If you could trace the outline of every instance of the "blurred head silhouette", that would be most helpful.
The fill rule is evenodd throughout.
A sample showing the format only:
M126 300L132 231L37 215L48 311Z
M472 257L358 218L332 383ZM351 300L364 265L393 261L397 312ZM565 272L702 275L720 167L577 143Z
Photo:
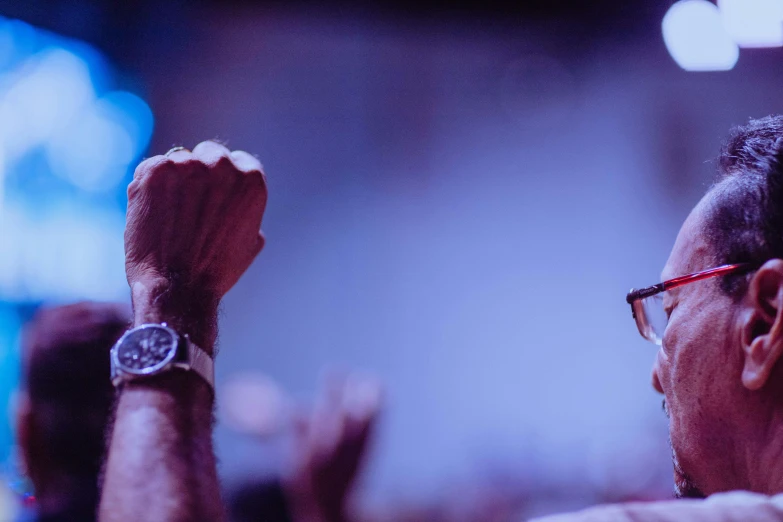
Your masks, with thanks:
M98 501L98 482L105 446L105 434L109 420L114 394L109 372L109 349L129 325L130 311L125 305L85 302L59 307L42 309L24 329L22 345L22 385L17 416L17 434L25 469L35 487L36 509L40 520L94 520Z

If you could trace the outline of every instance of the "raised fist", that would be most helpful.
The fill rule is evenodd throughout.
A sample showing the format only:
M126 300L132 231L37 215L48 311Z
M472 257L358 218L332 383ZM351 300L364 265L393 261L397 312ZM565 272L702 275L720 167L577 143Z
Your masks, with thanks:
M131 289L138 285L216 303L238 280L264 246L264 237L260 230L267 199L267 186L262 166L256 158L243 151L231 151L215 141L206 141L197 145L191 152L183 148L172 149L168 154L151 157L140 164L128 189L127 224L125 234L126 272Z

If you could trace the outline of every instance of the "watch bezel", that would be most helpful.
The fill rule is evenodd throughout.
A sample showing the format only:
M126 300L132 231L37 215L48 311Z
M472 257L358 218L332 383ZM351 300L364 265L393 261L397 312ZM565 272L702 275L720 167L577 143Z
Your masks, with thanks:
M181 339L180 335L173 329L164 324L144 324L127 331L117 342L111 352L112 361L115 367L123 373L142 376L156 373L162 370L171 364L174 360L177 354ZM165 330L172 338L174 342L172 348L163 360L153 366L141 369L130 368L121 363L119 359L119 349L131 334L148 329L156 329Z

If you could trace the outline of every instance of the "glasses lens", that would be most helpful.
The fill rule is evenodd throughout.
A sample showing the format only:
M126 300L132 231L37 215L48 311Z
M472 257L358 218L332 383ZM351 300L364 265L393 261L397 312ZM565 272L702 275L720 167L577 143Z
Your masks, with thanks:
M663 304L663 292L634 302L634 310L639 331L644 338L658 345L662 344L663 335L667 326L668 321Z

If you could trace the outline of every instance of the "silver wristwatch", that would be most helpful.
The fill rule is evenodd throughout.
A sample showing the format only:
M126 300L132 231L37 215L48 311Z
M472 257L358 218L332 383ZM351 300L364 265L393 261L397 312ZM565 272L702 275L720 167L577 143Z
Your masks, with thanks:
M161 324L145 324L132 329L125 333L111 349L111 377L113 384L117 386L125 382L141 379L175 369L193 371L204 379L214 391L214 360L203 350L190 341L187 335L181 335L165 324Z

